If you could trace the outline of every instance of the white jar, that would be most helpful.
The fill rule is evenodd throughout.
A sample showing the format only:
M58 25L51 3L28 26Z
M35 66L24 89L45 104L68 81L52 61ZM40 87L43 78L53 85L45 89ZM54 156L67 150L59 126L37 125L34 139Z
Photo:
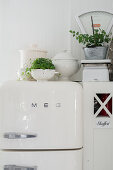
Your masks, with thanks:
M45 58L47 55L47 51L46 50L42 50L37 48L37 44L36 46L35 44L31 46L31 48L20 50L19 49L20 55L20 68L22 68L31 67L31 63L37 58Z

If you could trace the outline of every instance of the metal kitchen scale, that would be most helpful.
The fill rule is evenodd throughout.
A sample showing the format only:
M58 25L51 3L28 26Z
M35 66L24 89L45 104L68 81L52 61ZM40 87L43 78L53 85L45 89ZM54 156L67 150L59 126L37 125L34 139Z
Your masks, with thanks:
M109 81L109 72L108 67L111 63L111 60L109 59L105 59L107 60L81 60L81 64L83 65L83 81L87 81L85 82L90 81Z
M113 25L113 13L109 11L96 10L94 11L88 11L80 14L75 17L78 24L80 28L82 33L85 34L92 34L91 17L92 15L93 21L93 25L95 29L96 29L100 28L105 30L108 34L111 30ZM83 65L83 81L109 81L109 72L108 67L112 62L111 63L111 58L113 58L113 57L109 57L110 52L110 48L107 55L109 59L101 60L81 60L81 64Z

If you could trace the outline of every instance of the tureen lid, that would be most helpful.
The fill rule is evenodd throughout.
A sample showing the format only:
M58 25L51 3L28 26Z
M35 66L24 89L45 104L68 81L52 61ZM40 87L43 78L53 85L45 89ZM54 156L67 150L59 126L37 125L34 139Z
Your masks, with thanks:
M71 51L72 50L65 50L57 54L56 55L53 59L56 60L77 60L72 56Z

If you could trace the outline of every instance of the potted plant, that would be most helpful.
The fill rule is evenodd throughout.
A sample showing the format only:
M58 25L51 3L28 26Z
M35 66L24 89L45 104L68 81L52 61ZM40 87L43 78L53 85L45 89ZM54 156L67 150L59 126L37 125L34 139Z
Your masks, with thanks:
M31 64L31 67L30 68L26 68L26 75L28 75L29 77L30 73L32 77L37 80L42 80L40 81L45 80L49 80L54 77L55 73L55 68L54 64L53 64L51 59L45 58L39 58L35 59Z
M84 48L85 58L88 59L92 60L93 59L105 59L106 57L107 52L108 48L107 44L112 40L111 35L111 33L109 34L106 33L105 30L98 28L100 29L94 29L93 27L93 33L92 35L86 34L81 34L81 33L70 30L70 33L72 33L73 37L77 37L76 38L79 42L80 43L84 45L85 46Z

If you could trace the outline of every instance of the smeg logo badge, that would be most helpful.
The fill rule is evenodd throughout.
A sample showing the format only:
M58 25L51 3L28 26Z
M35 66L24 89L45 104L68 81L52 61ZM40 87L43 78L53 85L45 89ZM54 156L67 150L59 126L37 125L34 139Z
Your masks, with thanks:
M38 103L34 103L36 102L32 103L31 104L32 109L33 108L37 108L38 107ZM47 103L43 103L43 107L46 108L50 107L49 106L49 103L45 102ZM55 103L55 107L57 108L61 108L61 103Z

